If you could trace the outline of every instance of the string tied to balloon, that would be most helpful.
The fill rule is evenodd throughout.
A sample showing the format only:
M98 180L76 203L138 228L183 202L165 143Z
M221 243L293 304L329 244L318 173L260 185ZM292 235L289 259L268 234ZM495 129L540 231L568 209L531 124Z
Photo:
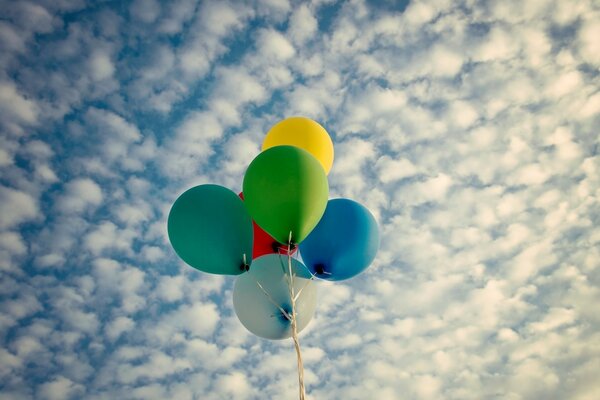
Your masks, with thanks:
M243 253L243 259L242 263L240 267L241 270L246 272L249 271L250 267L249 263L247 262L246 253Z
M296 301L303 288L296 295L293 283L294 275L292 271L292 261L291 263L292 256L291 252L292 246L292 232L290 229L287 243L288 247L287 251L288 265L288 269L287 280L292 309L291 329L292 327L292 337L297 356L297 363L299 387L299 396L300 400L305 400L304 370L297 330L297 320Z

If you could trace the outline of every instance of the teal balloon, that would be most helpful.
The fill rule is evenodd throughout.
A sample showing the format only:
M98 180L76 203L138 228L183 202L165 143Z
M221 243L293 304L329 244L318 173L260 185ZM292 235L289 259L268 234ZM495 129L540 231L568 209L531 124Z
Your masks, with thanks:
M248 264L252 261L253 231L252 221L241 199L233 191L218 185L206 184L191 188L185 192L176 200L171 209L168 218L168 234L170 242L178 256L189 265L199 270L210 273L228 275L237 275L245 271L245 259Z
M266 232L280 243L288 244L290 230L292 233L292 244L298 244L311 232L323 215L327 202L329 190L326 174L319 161L307 151L297 147L289 146L277 146L268 149L259 154L250 164L245 174L243 183L244 203L255 222Z
M342 198L329 200L325 213L317 226L299 247L302 258L307 267L319 278L334 281L345 280L357 275L366 269L373 261L377 253L380 243L379 229L376 220L366 207L352 200Z
M252 333L263 338L275 340L288 338L292 336L291 322L281 310L291 315L292 311L292 305L287 281L288 271L288 257L274 254L268 254L255 259L249 271L237 277L233 288L233 301L235 313L242 324ZM296 259L292 259L292 270L296 275L293 280L293 286L296 294L301 291L296 301L297 323L297 331L299 332L307 326L314 314L317 302L317 291L315 282L310 280L311 275L304 265Z

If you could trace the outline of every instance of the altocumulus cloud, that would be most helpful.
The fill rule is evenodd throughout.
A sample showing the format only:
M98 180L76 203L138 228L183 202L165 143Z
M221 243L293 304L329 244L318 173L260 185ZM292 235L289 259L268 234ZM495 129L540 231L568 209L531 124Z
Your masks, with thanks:
M592 0L374 2L370 1L179 1L137 0L124 2L0 1L0 60L0 396L4 399L154 399L289 399L298 395L292 343L267 342L249 335L234 316L231 298L233 279L199 273L178 260L167 242L165 226L170 205L183 190L198 183L216 182L239 192L246 166L259 151L263 134L278 120L298 113L318 120L328 129L335 143L336 158L330 178L332 196L350 197L368 206L379 221L383 238L380 253L368 272L346 283L322 283L317 314L303 335L308 397L314 399L540 399L595 399L600 391L600 320L596 308L600 301L600 145L597 129L600 123L600 7Z

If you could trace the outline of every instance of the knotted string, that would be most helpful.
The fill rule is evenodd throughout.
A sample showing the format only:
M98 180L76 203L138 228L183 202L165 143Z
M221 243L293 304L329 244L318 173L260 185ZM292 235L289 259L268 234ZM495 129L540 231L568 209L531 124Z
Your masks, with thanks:
M288 247L287 251L288 263L288 271L287 280L292 309L291 321L292 337L297 356L298 379L299 383L299 400L305 400L304 371L297 329L297 318L296 304L297 296L293 284L294 274L292 270L291 242L292 238L292 231L290 231L288 239ZM302 288L298 294L299 296L303 288Z

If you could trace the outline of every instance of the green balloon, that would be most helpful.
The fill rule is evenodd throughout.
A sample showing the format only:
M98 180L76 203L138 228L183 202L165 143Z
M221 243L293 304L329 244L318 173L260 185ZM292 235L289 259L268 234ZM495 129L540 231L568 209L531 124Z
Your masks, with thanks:
M328 184L324 169L316 158L306 151L300 148L291 146L277 146L268 149L259 154L250 164L245 174L243 183L244 203L255 222L265 231L279 242L287 245L290 230L292 233L292 244L299 244L313 229L322 217L326 207L328 198Z
M218 185L207 184L194 187L186 191L176 200L171 209L168 218L168 233L169 239L178 256L191 266L201 271L217 274L237 275L245 271L244 254L246 262L250 264L252 258L253 232L252 221L241 199L233 191Z

